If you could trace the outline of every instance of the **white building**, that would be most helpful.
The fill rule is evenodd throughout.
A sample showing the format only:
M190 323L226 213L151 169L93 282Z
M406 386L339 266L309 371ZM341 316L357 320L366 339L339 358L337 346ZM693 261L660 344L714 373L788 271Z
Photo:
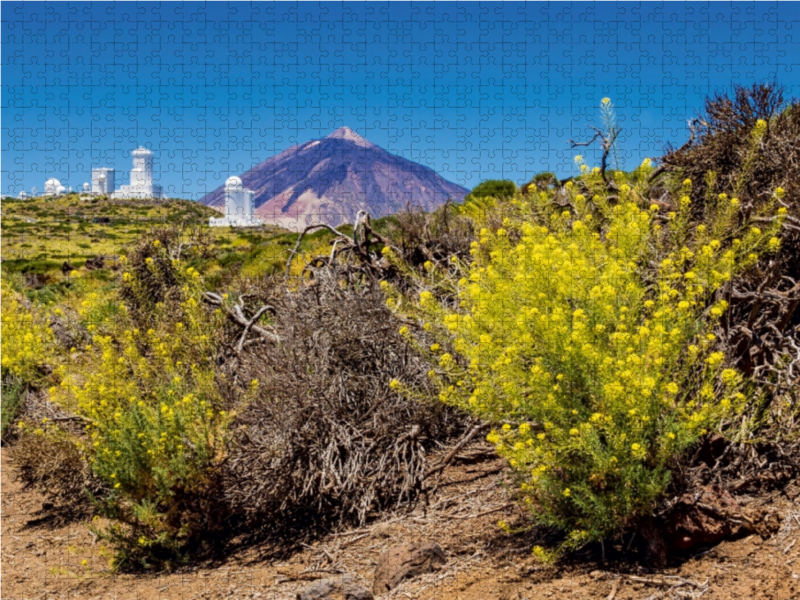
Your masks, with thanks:
M23 190L19 192L18 199L23 200L27 199L28 196L27 193Z
M143 147L140 147L132 151L133 163L133 168L130 174L130 185L122 185L119 190L113 192L112 198L163 199L162 187L153 184L153 152Z
M233 176L227 179L225 183L225 216L220 218L210 218L209 226L235 226L241 227L261 225L261 222L254 216L254 192L244 188L242 180L239 177Z
M57 196L62 194L67 190L61 183L58 179L52 178L45 181L44 192L44 196Z
M109 196L115 191L115 169L103 167L101 168L92 168L91 189L92 194Z

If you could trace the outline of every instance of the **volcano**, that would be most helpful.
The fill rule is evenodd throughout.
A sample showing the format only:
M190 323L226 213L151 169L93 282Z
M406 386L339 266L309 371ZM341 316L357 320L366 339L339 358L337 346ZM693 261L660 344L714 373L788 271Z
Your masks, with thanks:
M297 231L314 224L337 225L354 222L358 210L366 210L373 219L408 209L432 210L449 200L461 202L469 190L446 180L427 167L393 154L373 144L345 126L323 138L294 146L266 160L240 175L244 187L255 192L254 203L256 216L265 223L275 224ZM220 186L202 198L199 202L224 211L224 187Z

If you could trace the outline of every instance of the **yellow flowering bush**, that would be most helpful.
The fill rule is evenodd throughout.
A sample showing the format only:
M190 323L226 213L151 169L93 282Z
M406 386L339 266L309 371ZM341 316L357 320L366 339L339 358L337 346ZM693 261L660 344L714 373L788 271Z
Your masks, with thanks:
M449 335L440 337L457 355L433 353L441 400L503 426L487 436L514 469L522 495L541 521L565 531L567 548L611 536L633 517L647 515L669 482L669 464L675 456L744 402L741 374L725 367L725 356L715 350L712 327L728 306L723 300L715 301L712 293L769 247L774 232L739 226L736 208L728 199L719 199L700 226L690 224L688 196L679 197L677 210L659 221L653 208L642 206L646 176L631 184L621 182L618 198L611 199L602 187L599 173L587 173L579 186L566 186L568 206L550 190L518 197L500 229L483 228L472 249L473 261L461 278L458 310L445 308L423 290L417 308ZM579 190L593 194L591 202Z
M0 296L2 300L2 309L0 313L2 328L0 359L3 375L10 375L27 383L34 383L42 380L42 374L36 367L45 363L52 352L54 342L52 332L47 325L46 314L33 308L27 309L21 304L21 298L4 279L0 285Z
M94 473L110 490L109 513L130 526L130 531L110 529L114 541L145 539L146 545L177 546L193 533L188 519L196 518L196 510L188 510L192 499L203 494L213 470L224 458L232 412L227 412L215 380L215 350L211 332L222 328L222 314L205 309L201 303L203 290L196 270L177 260L171 262L172 273L165 273L163 263L159 266L161 279L177 283L169 311L153 297L153 311L147 320L153 325L146 330L139 329L124 306L114 325L106 324L98 329L115 334L96 333L80 358L59 369L60 385L51 389L51 400L87 419L88 440L81 448ZM133 269L124 278L134 290L142 289Z

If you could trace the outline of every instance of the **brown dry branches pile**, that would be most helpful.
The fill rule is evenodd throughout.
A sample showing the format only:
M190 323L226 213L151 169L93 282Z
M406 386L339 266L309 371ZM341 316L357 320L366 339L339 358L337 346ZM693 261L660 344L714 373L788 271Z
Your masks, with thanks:
M260 381L258 397L241 411L234 425L236 439L225 467L224 495L229 512L250 530L267 527L284 528L319 522L333 526L362 522L375 511L413 501L422 490L428 468L427 453L464 430L466 420L434 399L418 402L407 398L389 387L395 377L424 391L428 389L427 364L409 348L398 332L400 324L386 307L383 295L370 281L346 283L352 272L346 267L316 269L314 284L292 292L282 285L266 284L248 294L245 319L260 312L259 306L270 305L271 328L281 341L256 335L257 343L241 344L237 335L231 344L244 348L220 368L242 382Z
M413 280L393 266L379 252L388 246L407 268L420 270L427 261L446 270L451 270L451 259L455 258L464 263L470 262L470 245L475 238L472 221L459 213L456 206L449 201L445 205L432 213L408 211L398 214L388 225L389 230L385 236L374 228L368 213L360 210L354 225L354 235L350 237L327 225L316 225L306 228L301 234L287 261L286 268L287 277L304 236L316 229L327 228L338 236L334 241L331 253L310 258L302 273L313 278L318 271L334 267L341 272L346 270L348 278L366 276L373 280L381 279L391 282L404 291L409 291L414 285Z

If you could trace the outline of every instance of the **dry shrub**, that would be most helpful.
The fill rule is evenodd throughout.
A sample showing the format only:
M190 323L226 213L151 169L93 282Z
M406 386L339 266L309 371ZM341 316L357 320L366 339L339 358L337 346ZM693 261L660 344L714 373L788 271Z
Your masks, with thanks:
M139 240L123 260L124 271L122 278L123 282L120 288L120 298L125 304L134 322L141 328L145 329L155 324L154 317L160 310L176 310L182 299L180 279L173 261L178 260L190 260L194 258L207 258L211 255L213 243L207 230L193 229L175 225L153 229Z
M778 187L786 190L781 203L788 212L781 238L782 248L778 256L764 256L755 267L734 280L722 293L731 306L717 333L736 366L752 378L766 393L752 412L754 429L780 422L782 428L793 429L800 405L800 312L800 141L800 101L786 101L783 87L773 84L756 84L750 87L735 86L733 96L717 95L707 100L704 114L695 120L693 137L686 145L667 154L663 160L663 170L679 179L691 178L693 205L700 209L720 192L740 199L744 214L751 213L770 199ZM766 131L753 149L751 134L760 119L766 122Z
M401 324L386 307L383 295L375 285L344 284L339 270L317 270L313 284L292 293L280 285L250 296L274 307L273 326L282 342L249 345L231 365L242 382L260 381L259 395L237 418L236 442L226 466L226 498L231 512L250 530L261 528L295 528L310 524L334 526L363 522L373 512L413 500L422 489L427 465L426 454L438 442L444 442L463 429L463 419L434 399L420 403L403 397L389 386L395 377L423 389L429 387L426 361L410 350L398 332Z
M24 420L18 436L10 451L17 478L22 481L25 488L32 487L43 493L56 508L74 518L80 518L92 515L93 509L87 491L98 497L102 491L102 484L91 472L89 465L83 458L74 438L58 426Z
M402 258L409 266L420 267L427 261L444 264L454 255L464 262L470 259L470 244L475 238L472 221L459 214L457 206L449 202L431 214L418 211L397 214L397 230L391 237L397 239L397 246L402 252Z

